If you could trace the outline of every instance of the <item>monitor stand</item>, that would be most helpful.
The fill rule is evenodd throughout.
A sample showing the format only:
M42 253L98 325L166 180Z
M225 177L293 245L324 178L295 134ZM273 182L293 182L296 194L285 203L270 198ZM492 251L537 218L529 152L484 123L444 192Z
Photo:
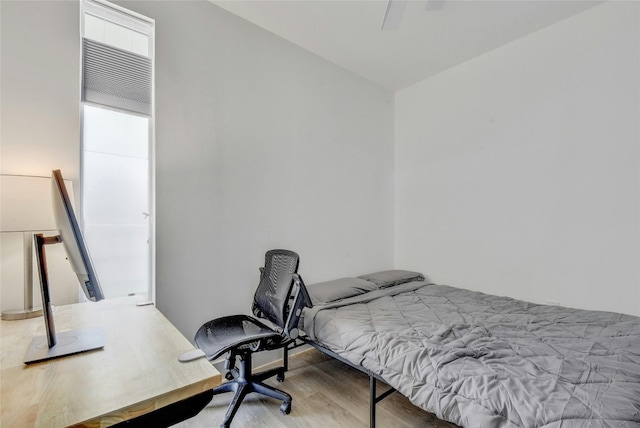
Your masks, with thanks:
M41 234L34 235L40 280L45 325L47 336L34 337L26 353L24 363L28 364L97 349L103 348L105 343L105 336L103 330L97 327L56 333L48 281L47 267L44 246L61 242L60 236L45 237Z
M105 336L103 330L99 328L89 328L78 330L60 332L56 334L57 343L53 347L49 348L47 337L43 336L35 337L32 341L25 356L24 364L29 364L92 350L103 348L105 343Z

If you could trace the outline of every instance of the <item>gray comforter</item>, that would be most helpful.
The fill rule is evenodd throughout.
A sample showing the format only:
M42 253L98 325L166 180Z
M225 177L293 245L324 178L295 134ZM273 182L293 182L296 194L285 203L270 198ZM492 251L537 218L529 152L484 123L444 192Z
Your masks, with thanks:
M640 427L640 318L628 315L541 305L440 285L412 282L347 298L305 310L303 328L309 337L354 363L375 372L415 404L445 420L467 427Z

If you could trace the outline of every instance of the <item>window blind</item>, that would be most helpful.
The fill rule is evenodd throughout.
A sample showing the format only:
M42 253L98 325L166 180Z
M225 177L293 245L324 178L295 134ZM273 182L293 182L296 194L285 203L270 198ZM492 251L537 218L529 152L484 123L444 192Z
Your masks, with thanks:
M89 39L83 37L83 74L82 97L84 101L100 104L127 110L151 116L152 94L152 60L147 57L125 50Z

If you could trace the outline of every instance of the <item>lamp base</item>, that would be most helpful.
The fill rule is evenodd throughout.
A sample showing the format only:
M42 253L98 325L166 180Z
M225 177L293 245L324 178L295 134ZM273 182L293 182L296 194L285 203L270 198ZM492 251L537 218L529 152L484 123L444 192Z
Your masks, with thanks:
M42 309L24 309L22 310L10 310L2 312L1 317L2 320L18 320L32 318L44 315Z

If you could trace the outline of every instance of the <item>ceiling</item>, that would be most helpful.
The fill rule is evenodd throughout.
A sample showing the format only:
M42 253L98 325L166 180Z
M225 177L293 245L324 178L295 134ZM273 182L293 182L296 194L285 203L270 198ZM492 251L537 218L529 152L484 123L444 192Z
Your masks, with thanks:
M209 0L214 4L310 51L325 59L384 87L394 91L411 85L468 60L597 5L603 1L559 0L430 0L392 1L406 4L397 29L381 31L388 0Z

